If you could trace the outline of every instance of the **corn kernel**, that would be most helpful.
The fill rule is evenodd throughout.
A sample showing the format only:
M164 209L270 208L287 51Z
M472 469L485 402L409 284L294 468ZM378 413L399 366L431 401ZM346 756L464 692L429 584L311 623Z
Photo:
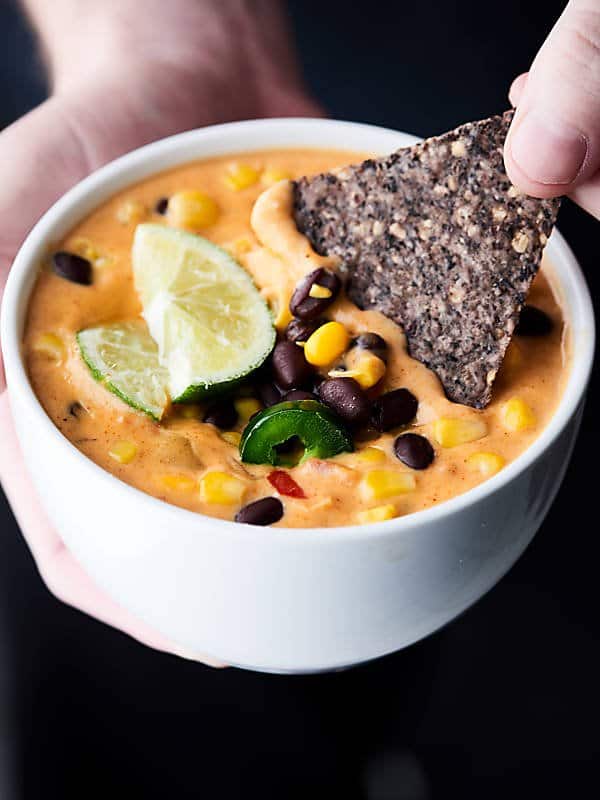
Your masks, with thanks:
M277 309L277 313L274 320L274 324L278 331L283 331L292 320L294 318L289 309L289 304L285 304L278 305Z
M439 418L433 424L433 432L436 439L441 446L446 447L453 447L480 439L487 435L487 426L485 420L474 417L465 419Z
M167 213L169 223L176 227L196 229L207 227L215 223L219 216L219 209L215 201L210 197L202 192L195 190L189 190L176 193L170 197Z
M82 237L74 240L70 246L69 249L73 252L92 262L99 258L100 253L88 239Z
M65 349L64 344L61 338L55 334L51 333L45 333L40 335L32 345L32 349L36 352L46 356L50 359L59 363L63 360L65 353Z
M201 411L199 406L194 404L182 404L177 407L180 416L185 419L199 419L200 417Z
M224 247L233 257L238 257L251 251L253 246L251 240L246 237L241 237L239 238L227 243Z
M396 510L394 506L390 504L386 504L363 511L358 513L357 517L359 524L367 524L386 520L394 518L396 515Z
M362 463L372 463L370 464L383 463L386 461L386 454L379 448L369 446L355 453L353 459Z
M349 335L345 327L340 322L332 321L320 326L308 339L305 344L304 353L307 361L316 366L326 366L341 356L348 347L350 339Z
M225 182L229 188L235 191L239 191L255 184L258 180L260 176L260 172L249 164L236 162L227 166L227 173L225 177Z
M115 260L113 256L107 255L99 255L93 262L94 267L101 268L107 267L112 265Z
M84 237L80 237L73 240L72 243L68 243L67 248L69 251L81 256L91 262L94 267L102 268L111 265L115 260L113 256L100 252L90 240Z
M119 463L124 464L129 464L134 459L137 454L138 449L134 442L124 440L115 442L109 451L109 456Z
M356 380L362 388L366 390L372 388L384 377L386 370L385 362L374 354L363 350L359 356L353 354L354 348L350 352L346 361L349 367L347 370L333 370L328 373L330 377L350 377Z
M235 240L234 244L235 248L237 254L244 254L252 250L252 243L249 238L241 237L239 239Z
M357 374L355 378L363 389L367 390L374 386L384 377L386 370L386 366L383 360L372 354L365 354L359 362L355 370Z
M536 418L534 412L528 404L520 398L514 396L502 406L501 413L502 422L505 428L511 432L519 432L535 426L536 422Z
M118 207L116 215L118 221L122 224L136 224L142 221L147 216L147 209L141 202L134 200L126 200Z
M270 186L283 180L290 180L292 177L291 173L286 170L274 168L268 168L263 173L261 177L261 182L266 186Z
M220 471L214 471L204 474L200 481L200 496L203 501L208 503L215 504L231 505L240 504L243 498L246 488L243 482L234 476Z
M309 291L309 296L313 298L320 299L329 299L332 295L332 291L328 288L324 286L314 283L311 287Z
M273 310L275 327L280 331L286 328L289 323L293 318L289 306L291 298L291 292L284 288L277 290L272 289L262 292L263 296L267 299L270 305Z
M236 447L239 446L241 439L241 433L234 431L223 431L220 435L223 440L229 444Z
M160 476L159 483L165 488L171 490L187 492L193 491L197 488L198 484L197 480L188 475L182 474L167 474Z
M242 424L244 424L256 413L261 410L262 407L259 401L252 397L243 397L235 400L234 402L234 406L241 420Z
M361 482L361 493L364 501L384 500L400 494L412 491L416 488L416 480L412 473L381 469L377 469L369 472L364 476Z
M490 477L498 472L503 468L505 461L503 457L498 454L491 452L475 452L466 459L466 463L469 469L480 474L484 477Z

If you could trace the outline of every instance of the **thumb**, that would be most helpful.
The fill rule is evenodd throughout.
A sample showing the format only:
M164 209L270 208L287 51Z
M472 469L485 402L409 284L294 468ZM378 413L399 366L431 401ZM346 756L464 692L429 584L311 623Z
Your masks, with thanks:
M505 165L511 181L526 193L539 197L550 197L570 193L575 187L589 178L600 166L600 5L597 0L571 0L560 17L535 59L526 80L520 80L511 96L518 94L518 105L505 145Z

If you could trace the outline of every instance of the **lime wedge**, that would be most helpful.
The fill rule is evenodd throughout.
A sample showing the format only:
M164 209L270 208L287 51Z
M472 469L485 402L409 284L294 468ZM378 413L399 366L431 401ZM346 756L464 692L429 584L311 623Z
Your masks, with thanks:
M270 311L248 274L227 252L201 237L162 225L142 224L136 228L132 255L135 284L143 306L143 315L158 346L160 361L169 373L168 388L174 402L194 402L207 395L229 388L261 365L272 350L275 340L275 331Z
M143 320L135 320L129 322L119 323L86 329L79 332L76 337L82 357L95 378L130 406L144 412L157 421L161 419L169 403L167 388L168 372L159 364L158 349Z

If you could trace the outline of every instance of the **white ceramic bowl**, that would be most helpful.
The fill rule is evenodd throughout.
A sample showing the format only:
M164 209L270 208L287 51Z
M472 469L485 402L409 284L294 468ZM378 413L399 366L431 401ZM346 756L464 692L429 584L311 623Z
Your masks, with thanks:
M86 179L55 204L30 233L12 267L2 308L2 343L10 397L19 439L35 486L49 516L68 547L92 577L122 605L189 652L204 653L231 664L262 671L302 672L337 669L401 649L440 628L481 597L514 563L537 531L561 483L577 432L593 356L594 318L586 283L572 253L558 232L554 232L547 249L562 286L566 314L572 329L574 359L568 385L554 418L532 446L499 474L464 495L413 515L367 526L326 529L280 529L245 526L203 516L166 504L126 485L83 456L51 423L31 389L21 355L21 340L28 299L40 261L50 243L61 239L82 217L119 190L156 172L198 158L273 147L324 147L384 153L417 141L407 134L360 124L321 120L287 119L235 123L197 130L154 143L117 160Z

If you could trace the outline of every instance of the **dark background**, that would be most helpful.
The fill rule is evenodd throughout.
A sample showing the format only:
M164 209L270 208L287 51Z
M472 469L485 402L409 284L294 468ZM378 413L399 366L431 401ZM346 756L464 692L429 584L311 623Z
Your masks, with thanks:
M125 636L57 602L44 587L4 501L0 511L0 800L206 798L392 800L599 796L597 778L600 654L597 608L598 563L595 559L599 389L596 377L579 441L562 491L541 531L521 561L487 597L448 628L406 651L344 673L302 677L269 676L233 670L218 671L147 650ZM504 109L509 81L528 65L562 7L562 2L359 3L294 1L290 5L308 81L334 117L372 122L427 136ZM0 0L0 128L43 99L44 87L29 38L9 0ZM599 224L567 202L558 223L579 257L596 298L600 290L596 248Z

